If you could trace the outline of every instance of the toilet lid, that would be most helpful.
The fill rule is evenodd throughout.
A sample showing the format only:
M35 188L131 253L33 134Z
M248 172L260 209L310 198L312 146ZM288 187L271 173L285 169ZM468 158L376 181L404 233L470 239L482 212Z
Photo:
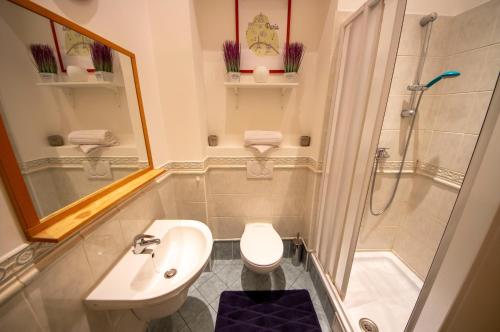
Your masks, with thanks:
M283 243L278 233L274 229L271 224L259 223L247 224L241 239L240 246L242 255L250 262L254 264L263 266L272 265L279 261L282 257L283 253Z

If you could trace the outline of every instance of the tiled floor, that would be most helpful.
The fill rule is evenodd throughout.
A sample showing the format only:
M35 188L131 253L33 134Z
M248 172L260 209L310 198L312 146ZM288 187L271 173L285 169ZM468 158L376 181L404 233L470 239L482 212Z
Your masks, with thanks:
M192 332L208 332L214 330L220 294L225 290L270 290L293 289L307 289L311 297L323 331L330 331L326 316L309 274L302 266L296 267L292 265L290 259L288 258L283 260L281 267L270 274L266 275L255 274L244 266L241 260L215 260L213 265L212 272L204 272L190 289L187 300L178 312L168 317L151 322L148 332L169 332L173 331Z

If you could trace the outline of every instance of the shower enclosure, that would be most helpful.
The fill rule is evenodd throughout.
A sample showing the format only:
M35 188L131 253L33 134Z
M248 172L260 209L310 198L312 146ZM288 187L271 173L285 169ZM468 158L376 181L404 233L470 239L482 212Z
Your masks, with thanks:
M343 303L353 328L361 331L372 322L382 331L403 331L406 327L446 227L464 178L486 115L500 67L498 61L500 46L500 36L493 30L500 25L500 1L494 0L481 4L470 2L469 6L460 9L450 8L436 13L436 8L419 5L421 13L415 13L417 0L409 0L407 7L414 10L405 14L391 86L367 196L346 294ZM452 79L439 81L447 76Z
M371 0L356 12L348 15L341 27L334 91L325 158L325 171L319 193L320 214L313 246L315 263L320 266L333 286L332 291L339 300L339 313L354 331L412 331L420 310L440 265L439 259L435 259L437 252L446 252L447 243L443 240L456 202L467 178L467 171L486 118L496 119L490 113L498 113L498 108L489 108L500 70L500 0L462 2L458 4L452 1L423 2L418 0Z

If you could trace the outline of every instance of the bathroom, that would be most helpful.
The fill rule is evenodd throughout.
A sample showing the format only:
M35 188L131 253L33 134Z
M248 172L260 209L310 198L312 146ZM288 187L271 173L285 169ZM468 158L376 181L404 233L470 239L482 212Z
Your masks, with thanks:
M500 306L498 280L500 181L497 170L500 135L498 74L500 70L500 0L272 0L160 0L115 2L99 0L0 0L0 40L9 45L0 51L0 189L0 331L359 331L496 331L495 313ZM248 49L252 25L278 36L278 56ZM284 64L283 47L299 47L301 56L294 71ZM41 71L35 51L48 51L40 45L49 45L53 71ZM223 54L230 47L238 52L238 70L229 70ZM112 70L98 68L96 57L106 57ZM238 298L269 306L246 309ZM268 24L258 25L269 13L274 15Z

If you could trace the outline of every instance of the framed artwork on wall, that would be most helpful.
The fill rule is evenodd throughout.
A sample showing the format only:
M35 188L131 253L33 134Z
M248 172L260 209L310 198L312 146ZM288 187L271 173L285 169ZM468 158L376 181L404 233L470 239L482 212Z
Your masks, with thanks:
M91 57L89 45L93 42L93 40L65 26L58 24L51 20L50 23L53 36L60 69L62 72L66 72L66 66L71 65L78 66L85 69L89 72L95 71Z
M283 49L289 42L291 11L291 0L235 0L236 32L236 41L240 43L241 47L241 59L240 72L245 73L252 73L254 68L258 66L265 66L270 69L270 73L283 73Z

